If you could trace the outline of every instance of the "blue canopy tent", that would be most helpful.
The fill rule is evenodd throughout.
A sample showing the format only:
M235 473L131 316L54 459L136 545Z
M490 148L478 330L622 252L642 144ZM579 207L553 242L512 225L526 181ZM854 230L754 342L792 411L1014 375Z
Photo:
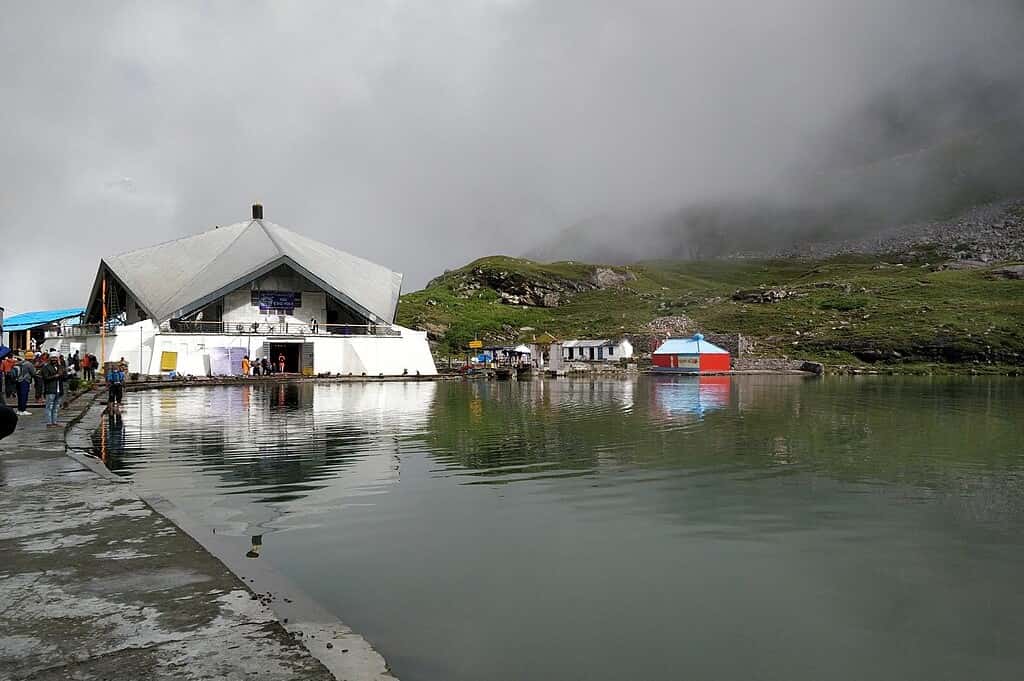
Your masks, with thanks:
M10 333L10 345L17 349L27 349L34 331L45 332L44 327L81 317L84 312L84 307L28 312L12 316L4 320L3 331ZM42 339L37 336L37 341Z

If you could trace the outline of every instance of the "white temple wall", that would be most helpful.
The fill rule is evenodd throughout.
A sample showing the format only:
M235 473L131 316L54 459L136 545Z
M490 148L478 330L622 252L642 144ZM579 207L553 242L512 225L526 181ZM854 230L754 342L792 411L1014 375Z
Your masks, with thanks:
M162 352L177 352L177 373L184 375L210 376L210 353L212 348L244 348L250 358L262 357L265 342L311 342L314 347L314 372L357 376L436 375L436 370L425 333L394 326L402 335L397 337L371 336L301 336L288 338L260 335L159 333L151 321L146 320L136 324L119 327L106 336L106 361L116 361L123 357L128 362L130 371L151 375L161 375L160 365ZM76 338L84 350L101 356L101 343L99 335ZM140 347L143 370L140 372Z

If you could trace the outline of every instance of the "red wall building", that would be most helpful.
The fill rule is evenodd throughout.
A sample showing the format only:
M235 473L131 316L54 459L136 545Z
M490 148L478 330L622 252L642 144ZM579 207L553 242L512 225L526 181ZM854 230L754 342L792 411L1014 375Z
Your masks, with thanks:
M664 373L696 373L723 372L731 370L731 359L728 351L704 340L703 334L696 334L690 339L668 339L652 354L653 371Z

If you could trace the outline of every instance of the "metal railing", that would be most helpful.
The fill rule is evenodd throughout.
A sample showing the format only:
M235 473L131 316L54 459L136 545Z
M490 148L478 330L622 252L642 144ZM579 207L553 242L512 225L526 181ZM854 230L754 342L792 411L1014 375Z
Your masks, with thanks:
M84 324L65 327L62 328L62 336L77 337L96 335L100 335L100 324ZM107 331L113 333L112 329Z
M161 324L159 328L161 333L228 335L352 336L400 337L401 332L388 324L371 324L367 325L347 324L309 324L290 322L278 322L256 321L247 323L216 321L171 320ZM101 324L85 324L65 327L63 335L77 337L99 335ZM112 335L120 325L108 325L107 333Z
M161 333L251 335L330 336L357 336L400 337L400 331L387 324L358 325L354 324L309 324L305 323L256 321L245 323L239 322L205 321L171 320L160 325Z

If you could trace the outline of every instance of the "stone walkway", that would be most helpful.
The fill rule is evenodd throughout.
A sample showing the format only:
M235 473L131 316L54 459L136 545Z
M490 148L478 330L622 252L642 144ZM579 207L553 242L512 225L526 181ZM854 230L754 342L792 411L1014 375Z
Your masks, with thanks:
M268 605L199 544L140 500L129 485L106 480L65 454L63 428L45 429L41 409L22 419L16 434L0 442L0 679L272 679L332 680L336 678L278 622ZM64 412L62 421L88 407L84 398Z

